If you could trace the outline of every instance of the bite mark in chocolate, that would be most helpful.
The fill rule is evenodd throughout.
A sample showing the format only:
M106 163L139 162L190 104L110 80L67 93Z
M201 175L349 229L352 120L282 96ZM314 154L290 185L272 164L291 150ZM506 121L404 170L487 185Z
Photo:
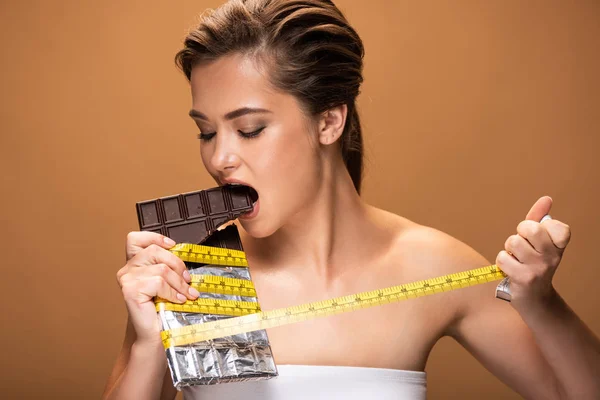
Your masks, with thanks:
M159 233L170 238L179 243L190 243L199 244L216 231L218 227L229 221L237 218L241 215L252 210L257 197L256 191L248 186L237 185L233 186L228 185L199 191L190 192L172 196L168 196L136 203L139 226L141 230Z

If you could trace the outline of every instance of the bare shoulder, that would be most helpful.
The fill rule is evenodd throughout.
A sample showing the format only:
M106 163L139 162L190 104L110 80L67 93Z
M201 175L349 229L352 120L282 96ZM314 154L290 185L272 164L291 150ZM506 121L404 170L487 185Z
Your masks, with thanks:
M389 273L395 276L398 281L405 283L436 277L490 265L489 261L469 245L449 234L435 228L420 224L392 213L382 210L376 210L378 216L388 221L392 237L387 264ZM443 329L446 334L450 333L452 326L467 314L472 312L473 304L489 304L497 308L499 302L494 299L494 288L489 285L478 285L472 287L432 296L425 301L435 310L444 312L448 317L447 321L448 325Z
M392 244L389 249L392 257L400 261L403 268L407 269L409 273L427 278L462 271L473 268L489 265L488 261L472 247L449 234L435 228L424 225L384 210L375 209L379 217L388 221L392 238Z

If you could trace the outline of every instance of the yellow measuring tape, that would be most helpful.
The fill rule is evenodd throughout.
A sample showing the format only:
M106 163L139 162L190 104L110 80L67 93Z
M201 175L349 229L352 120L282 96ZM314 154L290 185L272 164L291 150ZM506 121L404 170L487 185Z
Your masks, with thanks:
M157 310L164 309L179 311L184 311L184 307L191 307L200 300L197 306L198 312L229 315L233 315L237 317L186 326L161 332L164 347L181 346L198 342L258 330L275 327L320 317L328 316L361 309L449 291L502 279L507 276L495 264L479 268L377 290L369 291L301 305L261 312L257 302L250 302L212 299L199 299L181 304L170 303L165 300L157 299ZM223 260L223 255L240 265L234 265L223 263L218 265L241 266L247 263L244 252L197 245L179 244L170 250L177 255L181 254L196 259L205 259L208 255L214 259ZM232 286L243 284L247 285L252 282L245 280L233 280L228 283ZM220 287L226 286L224 277L213 277ZM199 281L205 278L194 278Z
M252 282L248 280L231 278L227 277L207 275L193 275L192 273L190 285L200 292L214 293L230 295L234 295L248 297L256 297L256 291Z
M243 251L200 245L180 243L169 250L184 261L207 264L240 267L248 267L247 259Z
M188 312L239 316L259 312L260 308L258 302L237 301L233 300L211 299L199 298L192 301L187 301L183 304L172 303L167 300L159 298L155 300L157 311L160 311L161 308L166 310L184 312Z

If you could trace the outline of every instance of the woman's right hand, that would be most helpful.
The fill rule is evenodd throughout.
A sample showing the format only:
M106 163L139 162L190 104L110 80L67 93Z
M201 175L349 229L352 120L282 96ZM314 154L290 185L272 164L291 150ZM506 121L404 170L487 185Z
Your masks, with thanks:
M136 333L136 342L141 343L161 341L160 327L153 298L157 296L175 303L183 303L187 300L195 300L198 296L198 292L188 284L191 279L184 262L168 250L175 245L174 241L162 235L153 232L139 231L128 233L126 247L126 265L117 272L117 279L122 291L130 318Z

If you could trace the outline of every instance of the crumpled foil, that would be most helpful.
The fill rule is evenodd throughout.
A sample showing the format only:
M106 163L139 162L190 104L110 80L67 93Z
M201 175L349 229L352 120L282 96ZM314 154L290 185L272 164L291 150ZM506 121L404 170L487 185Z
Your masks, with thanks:
M183 346L174 346L166 349L167 360L174 386L178 391L187 386L265 379L277 376L277 369L272 354L267 335L264 330L260 330L191 344ZM174 328L232 317L224 315L179 312L162 310L158 314L164 330L169 330ZM248 268L201 264L185 262L190 274L212 275L251 280ZM207 298L236 300L257 302L257 297L249 297L201 292L200 297ZM235 225L225 229L221 234L239 236ZM215 244L203 243L209 245Z

